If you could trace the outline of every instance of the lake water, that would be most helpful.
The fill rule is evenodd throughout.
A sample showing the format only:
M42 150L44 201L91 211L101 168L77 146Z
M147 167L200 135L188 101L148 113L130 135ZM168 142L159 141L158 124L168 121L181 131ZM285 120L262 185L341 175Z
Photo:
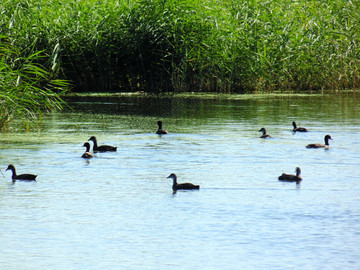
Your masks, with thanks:
M71 103L74 109L47 115L42 130L27 133L13 129L0 136L0 167L6 179L0 176L0 269L360 269L360 96L351 94L311 95L243 96L236 100L170 99L95 98L84 102L74 99ZM81 145L92 136L96 136L99 143L117 146L119 151L112 153L99 153L90 161L80 158L85 149ZM201 185L200 191L179 191L173 195L171 180L166 178L170 173L176 173L180 182L190 182ZM37 182L11 182L11 172L5 170L8 164L14 164L18 173L38 173ZM283 172L293 174L296 166L301 167L303 180L300 185L278 182L277 177ZM330 149L305 149L308 143L323 143L325 134L331 134ZM160 119L170 134L162 136L156 135L156 122ZM307 127L311 132L293 134L291 122L295 120L299 126ZM258 130L264 126L273 138L260 140Z

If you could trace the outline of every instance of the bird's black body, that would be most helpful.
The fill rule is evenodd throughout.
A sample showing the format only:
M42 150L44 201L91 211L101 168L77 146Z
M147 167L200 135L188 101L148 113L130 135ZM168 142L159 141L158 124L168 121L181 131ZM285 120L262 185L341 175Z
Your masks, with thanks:
M157 129L156 134L162 135L163 134L168 134L168 131L163 129L162 128L162 121L159 121L157 122L158 126L158 131Z
M267 134L267 132L265 128L261 128L258 132L262 132L264 134L259 138L271 138L271 136Z
M17 176L15 167L11 164L7 167L6 171L9 170L13 171L12 172L12 180L14 181L18 180L25 181L36 181L36 179L37 175L31 174L22 174L18 175Z
M302 180L302 179L300 175L301 173L301 169L298 167L296 167L296 175L286 174L284 173L278 177L279 182L280 181L287 182L296 182L298 185Z
M95 136L93 136L87 141L93 141L93 152L113 152L117 151L117 147L110 146L108 145L104 145L98 146L97 144L97 140Z
M191 183L184 183L178 184L177 181L177 176L173 173L166 178L170 178L173 179L173 185L172 187L173 191L182 190L197 190L201 187L199 185L195 185Z
M90 144L87 142L86 141L83 145L83 147L86 147L86 150L81 157L84 158L88 158L86 159L93 158L94 156L90 151Z
M329 148L329 140L333 140L332 139L330 135L326 135L324 138L325 144L318 143L310 144L307 145L306 148Z
M294 121L292 122L293 128L293 132L308 132L308 130L306 128L302 127L297 127L296 122Z

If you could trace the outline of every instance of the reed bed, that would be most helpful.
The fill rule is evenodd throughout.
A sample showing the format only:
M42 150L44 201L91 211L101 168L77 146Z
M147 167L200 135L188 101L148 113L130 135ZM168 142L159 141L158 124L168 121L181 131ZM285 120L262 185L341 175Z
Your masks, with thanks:
M57 78L71 80L75 91L144 91L148 92L183 91L205 91L229 93L316 90L337 89L355 89L360 87L360 2L337 0L286 0L282 1L264 0L203 1L177 0L113 0L103 1L87 0L41 1L29 0L25 1L5 0L0 6L0 24L1 34L9 36L12 46L22 49L32 44L36 50L45 52L47 59L40 59L40 63L50 65Z
M43 112L62 108L62 100L59 96L68 89L68 82L61 80L52 78L52 74L40 64L44 58L41 51L35 51L33 46L28 47L22 51L12 45L8 37L0 35L0 131L6 131L9 123L15 119L21 119L26 129L33 127L39 127L42 122Z

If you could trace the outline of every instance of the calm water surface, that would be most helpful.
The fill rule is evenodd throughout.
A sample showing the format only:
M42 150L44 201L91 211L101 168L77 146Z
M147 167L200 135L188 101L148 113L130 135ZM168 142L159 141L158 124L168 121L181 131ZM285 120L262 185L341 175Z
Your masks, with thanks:
M232 101L224 100L162 99L108 99L71 102L75 110L49 114L41 131L27 133L11 130L0 138L0 167L5 177L0 176L0 269L360 269L360 95L336 95L330 96L259 96ZM84 151L82 144L93 135L97 136L99 143L117 146L117 153L99 153L90 162L79 157ZM179 182L192 182L201 186L200 191L179 191L173 195L170 179L165 178L172 172L177 173ZM16 166L18 173L38 173L38 182L11 182L11 173L5 170L10 162ZM277 178L282 172L293 173L296 166L301 167L303 180L300 185L278 182ZM323 142L325 134L330 134L334 139L329 150L304 148L307 143ZM163 136L155 135L157 119L162 119L170 134ZM301 126L307 127L311 132L293 134L291 123L294 119ZM273 138L264 140L259 138L260 127L265 127Z

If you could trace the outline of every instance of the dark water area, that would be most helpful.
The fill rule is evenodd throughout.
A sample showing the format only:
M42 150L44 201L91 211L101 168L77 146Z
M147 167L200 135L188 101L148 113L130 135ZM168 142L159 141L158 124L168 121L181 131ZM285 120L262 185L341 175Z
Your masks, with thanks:
M288 112L295 113L299 116L322 115L326 118L326 113L330 121L346 117L354 113L355 119L359 113L356 108L360 101L360 94L347 93L349 94L319 95L249 95L237 96L241 99L220 99L184 98L179 97L175 98L155 98L151 97L147 98L120 97L116 98L112 97L75 97L69 98L70 104L75 107L77 111L81 111L85 112L91 110L101 113L110 114L119 114L143 116L168 117L177 117L190 118L195 115L199 118L204 118L213 117L219 115L226 117L240 117L244 119L259 118L259 109L262 110L260 114L277 120L282 113L285 117Z
M241 96L235 100L222 99L95 97L68 100L72 108L47 115L41 131L25 132L15 128L0 136L0 167L4 176L0 182L0 269L7 269L359 269L360 265L360 140L360 94L334 94L330 95L255 95ZM93 159L85 160L80 157L85 150L81 145L92 136L96 136L99 143L118 146L117 152L95 154ZM179 191L173 195L171 180L166 178L170 173L177 173L179 182L190 182L200 185L200 191ZM14 164L19 173L38 173L38 182L12 182L10 172L5 170L8 164ZM278 182L277 177L284 172L294 174L295 167L301 167L303 181L299 184ZM329 149L306 149L307 143L323 143L326 133L332 136ZM162 120L169 134L161 136L155 134L157 120ZM311 130L306 133L292 133L292 121ZM261 139L258 130L264 126L273 138Z

